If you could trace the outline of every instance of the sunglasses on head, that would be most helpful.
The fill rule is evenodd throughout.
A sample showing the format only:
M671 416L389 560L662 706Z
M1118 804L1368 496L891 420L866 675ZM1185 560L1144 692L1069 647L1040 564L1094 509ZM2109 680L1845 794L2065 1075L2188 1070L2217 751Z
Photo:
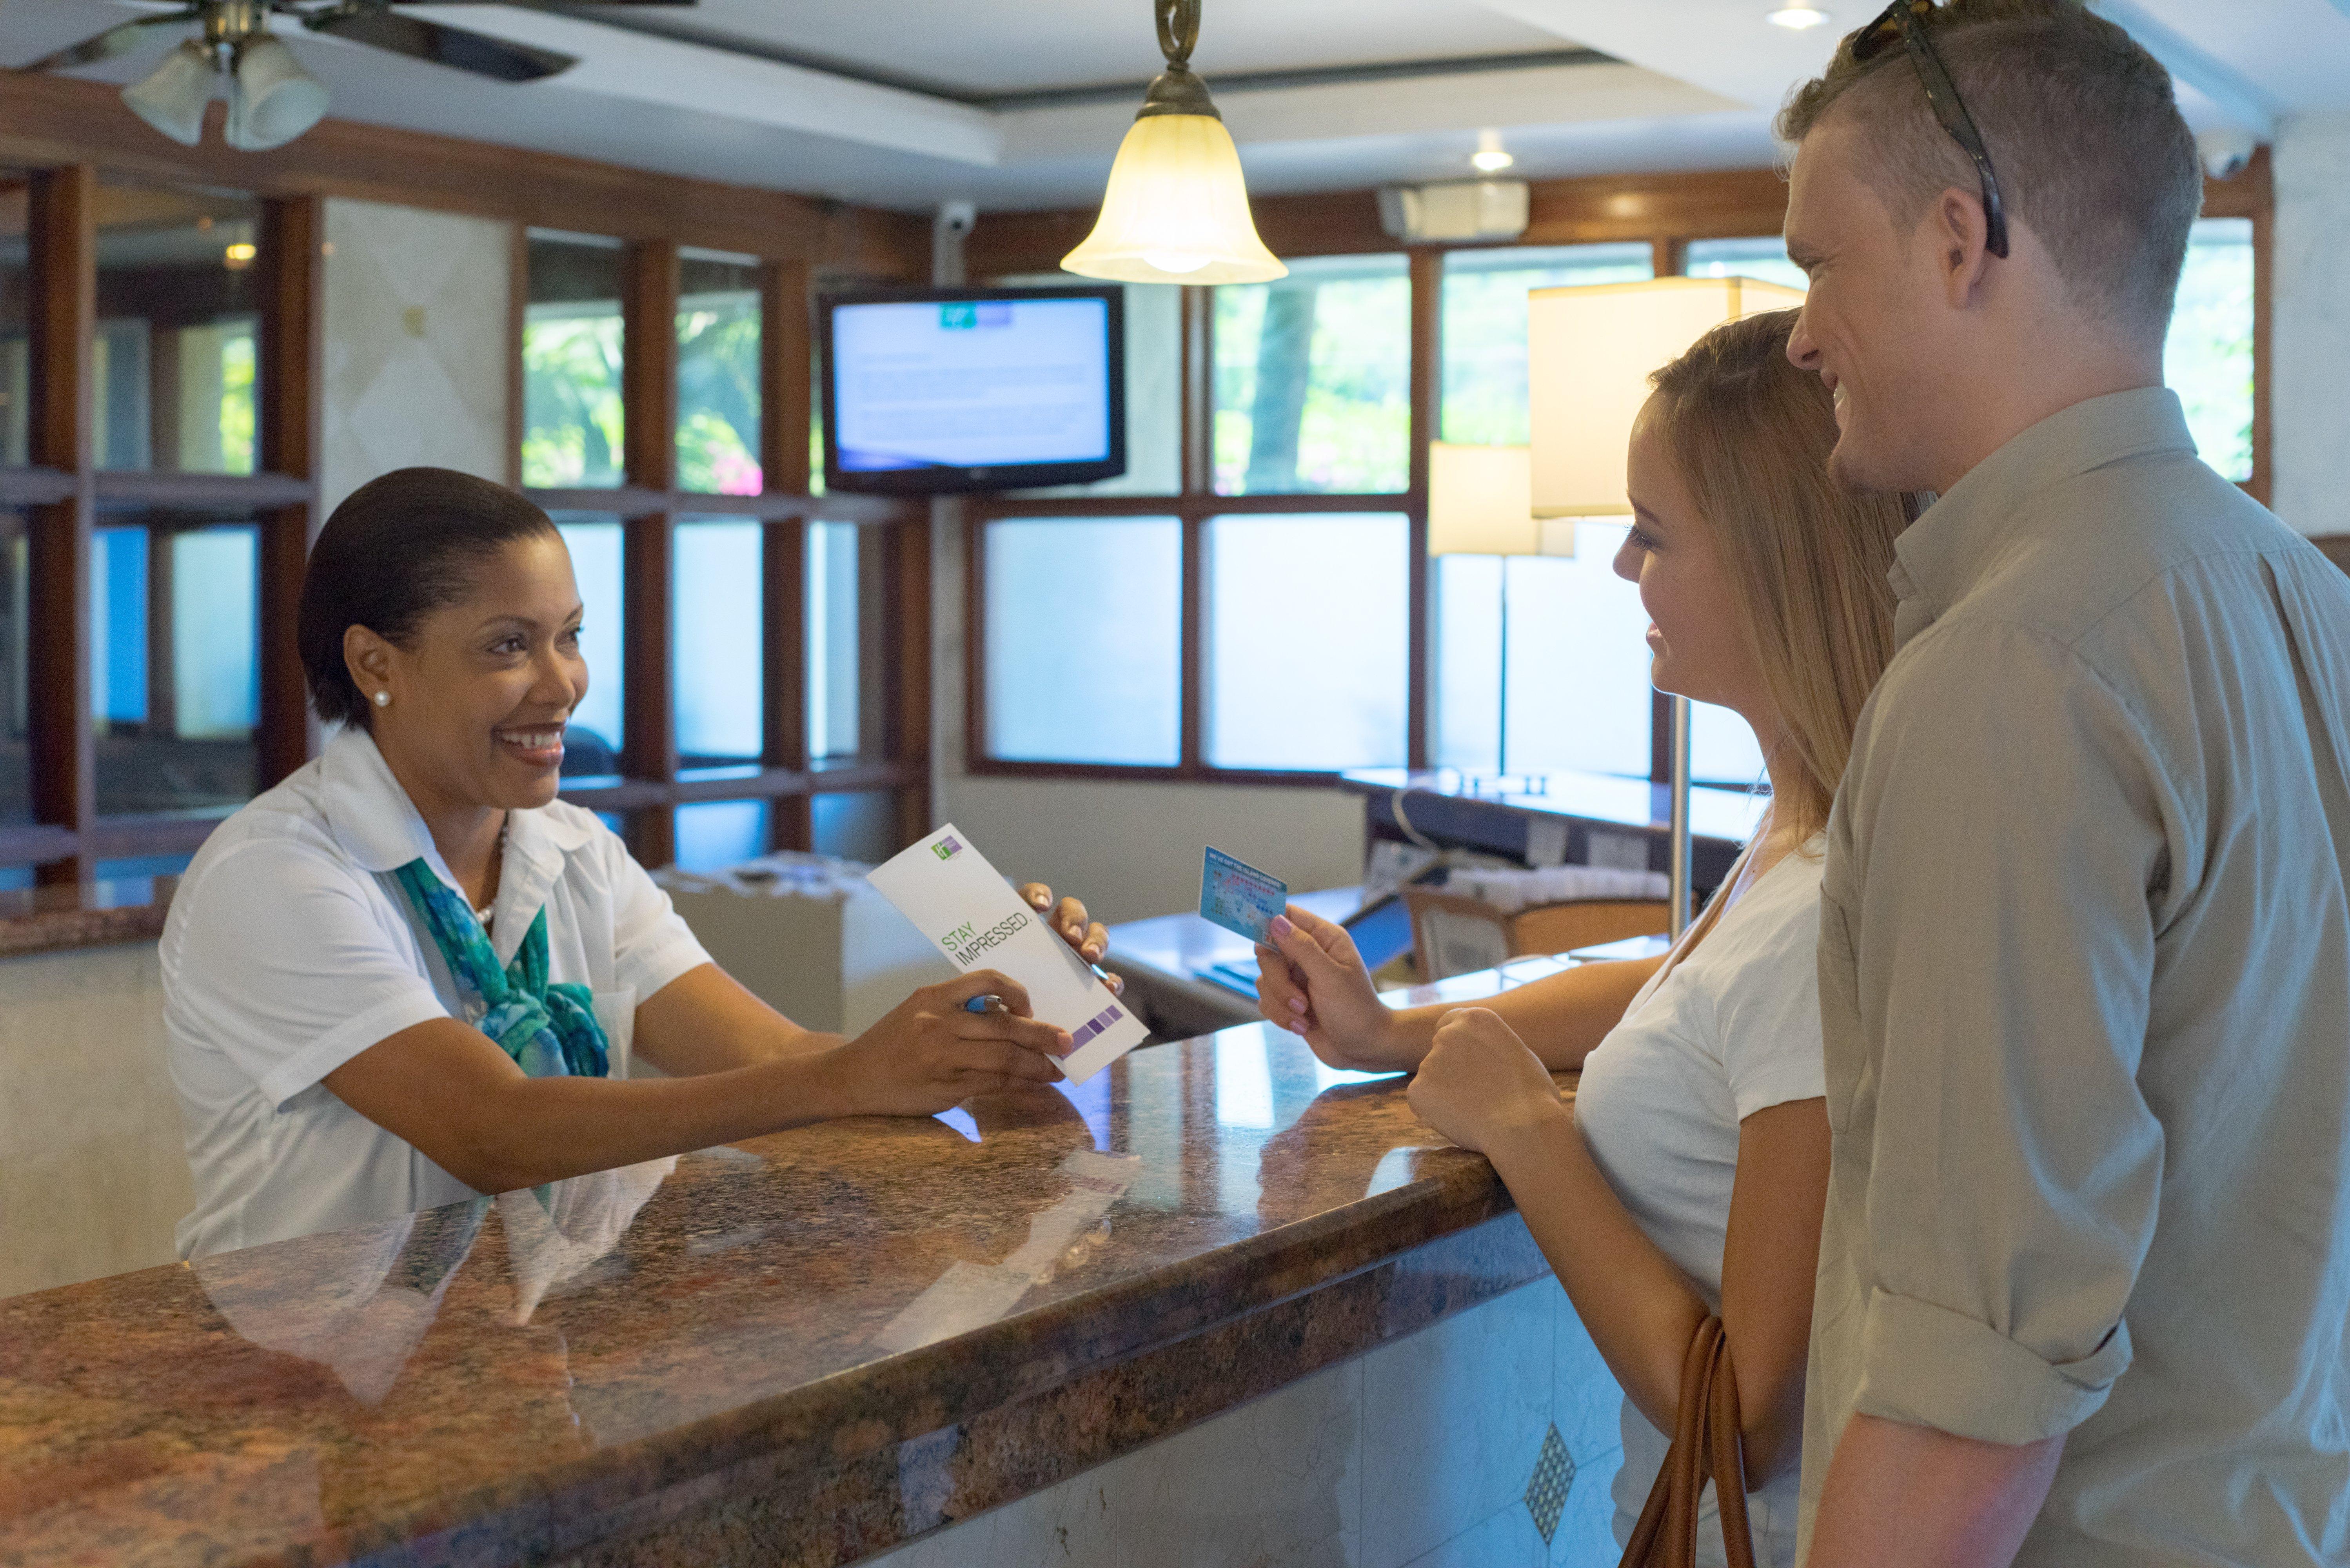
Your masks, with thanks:
M1898 44L1905 47L1939 124L1972 160L1979 172L1981 194L1986 218L1986 249L2002 259L2009 254L2007 230L1999 188L1985 145L1932 44L1926 22L1935 9L1933 0L1894 0L1877 19L1856 34L1849 44L1853 60L1863 63L1880 57Z

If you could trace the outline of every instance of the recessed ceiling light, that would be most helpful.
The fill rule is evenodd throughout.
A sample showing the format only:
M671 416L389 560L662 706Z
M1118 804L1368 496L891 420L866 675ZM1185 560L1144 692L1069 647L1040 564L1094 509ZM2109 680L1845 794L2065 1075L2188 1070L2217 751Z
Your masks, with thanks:
M1766 20L1776 26L1792 30L1806 30L1827 24L1831 19L1830 14L1807 4L1794 4L1766 13Z
M1480 131L1478 150L1469 158L1472 168L1481 173L1491 174L1499 172L1514 165L1514 157L1502 147L1499 132L1490 129Z

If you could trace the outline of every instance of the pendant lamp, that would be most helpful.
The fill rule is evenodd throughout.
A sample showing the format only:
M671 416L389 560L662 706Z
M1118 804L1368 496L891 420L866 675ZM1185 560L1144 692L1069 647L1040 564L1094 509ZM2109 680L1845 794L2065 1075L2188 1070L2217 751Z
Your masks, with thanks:
M1123 282L1204 285L1257 283L1285 276L1287 268L1264 247L1253 226L1236 148L1201 78L1188 66L1198 31L1201 0L1155 0L1158 32L1167 68L1151 82L1142 107L1116 156L1097 223L1086 240L1062 260L1063 269L1081 275Z

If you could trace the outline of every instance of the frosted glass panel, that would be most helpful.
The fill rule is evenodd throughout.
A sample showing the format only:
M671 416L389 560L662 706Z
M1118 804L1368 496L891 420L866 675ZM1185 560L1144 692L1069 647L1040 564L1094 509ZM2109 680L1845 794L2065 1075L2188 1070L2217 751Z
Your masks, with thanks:
M1213 517L1207 527L1209 615L1205 760L1216 766L1324 771L1402 764L1406 755L1408 527L1401 514L1344 514Z
M729 867L768 852L770 804L763 800L700 804L678 807L675 816L676 865L688 871L709 871Z
M1433 715L1433 760L1438 766L1489 774L1499 767L1501 679L1501 602L1504 560L1499 556L1443 556L1432 560L1435 598L1433 628L1435 708Z
M249 524L213 524L180 514L127 510L102 512L93 536L91 690L99 809L103 815L221 809L243 803L255 789L255 731L258 711L258 531Z
M1748 276L1807 293L1809 278L1788 258L1783 237L1775 235L1735 239L1692 241L1686 249L1684 275L1692 277Z
M1293 260L1288 276L1272 284L1221 286L1214 290L1213 320L1215 490L1220 493L1397 492L1408 483L1410 288L1404 255Z
M1474 444L1523 444L1528 441L1527 293L1536 288L1641 281L1653 276L1653 249L1645 242L1545 248L1508 247L1450 252L1445 255L1442 286L1443 441Z
M989 523L985 531L987 751L1000 759L1172 766L1180 760L1180 526L1175 518L1008 520Z
M1763 777L1765 763L1752 729L1736 711L1711 704L1697 702L1691 709L1691 776L1696 782L1739 787L1751 787Z
M258 531L250 527L226 527L180 533L172 537L172 628L177 709L177 734L183 740L249 741L258 716Z
M681 766L756 760L762 753L764 685L763 526L754 521L682 519L675 531L672 592L674 698Z
M2166 380L2179 393L2200 456L2225 477L2240 482L2251 479L2253 374L2253 267L2251 219L2200 219L2193 228L2165 350Z
M623 533L619 521L568 514L556 521L569 552L583 609L579 645L589 676L588 693L573 711L570 745L583 754L590 737L616 754L624 742ZM599 771L573 765L572 756L566 756L567 773Z
M816 794L810 800L813 846L816 852L869 864L878 864L890 857L899 848L894 794L887 791Z
M807 718L811 757L819 762L876 757L883 752L885 707L883 633L888 611L883 571L886 539L881 531L847 524L816 524L808 528L806 562Z
M1513 557L1507 563L1511 597L1507 770L1541 773L1575 771L1648 776L1651 761L1651 694L1646 616L1634 585L1615 576L1611 563L1628 529L1619 525L1585 522L1576 524L1576 554L1571 557Z

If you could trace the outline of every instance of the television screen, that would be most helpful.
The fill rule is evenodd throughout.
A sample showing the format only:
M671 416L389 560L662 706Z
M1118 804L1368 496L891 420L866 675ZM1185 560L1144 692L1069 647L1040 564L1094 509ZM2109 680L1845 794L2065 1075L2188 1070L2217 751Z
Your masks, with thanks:
M823 301L825 462L827 488L842 491L927 493L1086 483L1125 472L1121 291L1114 286L1023 289L941 289L835 295Z

